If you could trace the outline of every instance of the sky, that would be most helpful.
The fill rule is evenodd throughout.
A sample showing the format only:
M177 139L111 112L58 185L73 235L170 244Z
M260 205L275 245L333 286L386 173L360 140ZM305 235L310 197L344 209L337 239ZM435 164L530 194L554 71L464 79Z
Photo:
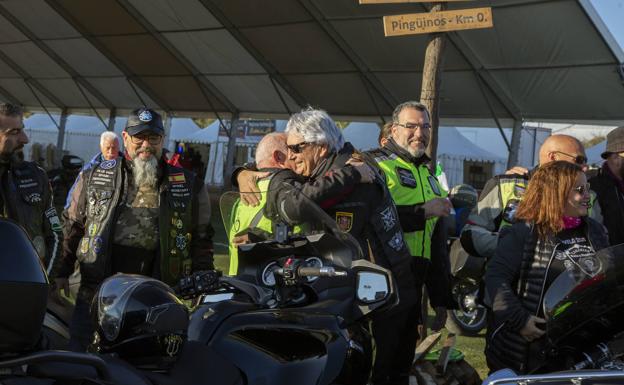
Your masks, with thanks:
M590 0L600 15L603 20L610 30L622 48L624 46L624 23L622 22L624 19L624 0Z

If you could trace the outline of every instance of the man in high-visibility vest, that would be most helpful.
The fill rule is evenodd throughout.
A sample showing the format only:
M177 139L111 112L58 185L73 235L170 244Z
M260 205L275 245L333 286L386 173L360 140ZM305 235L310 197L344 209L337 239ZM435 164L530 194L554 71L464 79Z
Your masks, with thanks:
M282 133L271 133L264 136L262 140L258 143L255 154L255 160L258 171L264 172L261 177L257 179L256 183L258 190L259 203L254 206L241 204L238 201L233 211L232 220L228 233L230 261L228 275L236 275L238 270L238 245L247 241L246 232L250 229L259 229L267 234L271 234L273 225L271 220L265 216L264 212L271 179L277 172L288 169L292 166L291 162L288 157L288 150L286 144L286 134Z
M377 165L383 172L389 190L397 208L399 219L404 232L404 238L412 257L411 264L419 299L417 303L409 309L407 317L403 318L402 324L389 327L393 322L376 322L374 333L379 335L402 332L402 342L395 354L395 358L391 365L388 383L407 383L418 334L417 326L421 318L420 294L424 283L437 317L431 327L435 331L442 328L446 320L446 310L450 295L450 288L444 226L440 226L438 218L449 216L451 206L446 193L428 166L430 159L425 153L430 137L430 118L426 107L419 102L409 101L397 106L393 112L390 136L382 148L369 152Z
M515 212L529 182L530 174L527 170L520 167L514 167L503 175L498 175L487 181L479 197L479 201L469 216L466 226L462 229L461 240L462 247L470 254L487 258L493 257L497 245L499 231L515 222ZM566 135L552 135L545 140L539 151L539 166L553 161L560 160L577 164L587 171L587 160L583 144L576 138ZM593 219L597 213L595 209L589 213ZM595 195L592 191L591 197L592 205L595 200Z

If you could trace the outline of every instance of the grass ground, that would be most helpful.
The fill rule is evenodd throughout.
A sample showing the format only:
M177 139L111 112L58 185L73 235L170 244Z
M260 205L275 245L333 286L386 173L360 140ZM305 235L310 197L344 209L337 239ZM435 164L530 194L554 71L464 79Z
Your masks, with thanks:
M456 348L465 354L465 360L473 366L478 372L482 379L486 377L488 371L483 352L485 343L485 331L475 337L469 337L459 336L456 343ZM226 272L229 264L228 255L227 238L217 205L213 204L212 216L211 221L216 234L213 239L215 247L215 258L214 256L215 267L219 270ZM433 320L433 316L431 312L430 316L429 325Z

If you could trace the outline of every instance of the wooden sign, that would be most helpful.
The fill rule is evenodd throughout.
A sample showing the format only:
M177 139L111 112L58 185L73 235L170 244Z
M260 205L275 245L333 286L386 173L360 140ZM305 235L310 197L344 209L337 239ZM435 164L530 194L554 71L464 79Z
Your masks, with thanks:
M385 36L394 36L418 34L422 34L460 30L485 28L489 28L493 26L492 12L490 7L478 8L438 12L384 16L383 20Z
M430 0L359 0L359 4L384 4L405 3L428 3L433 2ZM454 2L469 1L473 1L471 0L433 0L436 2Z

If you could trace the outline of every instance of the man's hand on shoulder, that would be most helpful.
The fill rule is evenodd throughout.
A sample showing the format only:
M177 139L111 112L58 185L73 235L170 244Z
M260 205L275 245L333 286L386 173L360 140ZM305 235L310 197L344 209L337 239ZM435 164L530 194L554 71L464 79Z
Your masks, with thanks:
M514 166L514 167L510 169L505 172L505 175L515 175L513 174L522 175L528 175L529 171L529 170L523 167L519 166Z
M449 215L452 206L450 202L447 198L435 198L428 201L422 205L425 213L425 218L440 217L445 217Z
M361 178L360 183L372 183L375 179L376 173L373 168L362 161L358 159L350 158L345 164L350 165L360 174Z
M244 205L256 207L259 204L261 197L260 191L257 185L258 180L269 176L271 172L266 172L243 170L237 176L241 201Z

